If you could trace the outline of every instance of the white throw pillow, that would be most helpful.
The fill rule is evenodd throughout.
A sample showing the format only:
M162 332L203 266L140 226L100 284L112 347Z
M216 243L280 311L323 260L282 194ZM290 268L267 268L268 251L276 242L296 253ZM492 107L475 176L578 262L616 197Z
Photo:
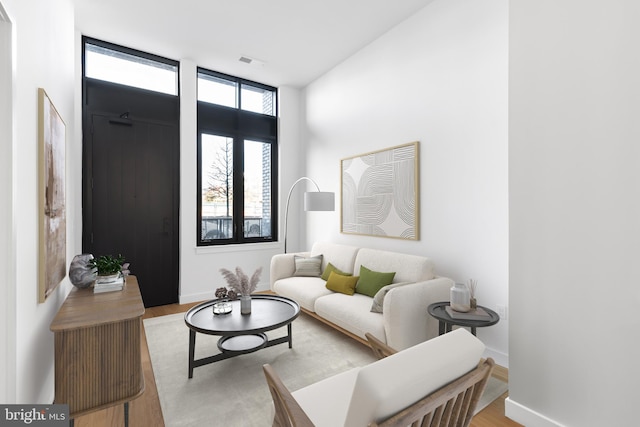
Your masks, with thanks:
M316 256L310 257L304 257L296 255L294 256L295 268L294 276L320 277L322 273L321 269L322 261L322 254Z
M401 282L397 283L393 283L385 286L380 289L374 296L370 312L383 313L383 305L384 299L387 293L393 288L405 285L412 283L413 282Z

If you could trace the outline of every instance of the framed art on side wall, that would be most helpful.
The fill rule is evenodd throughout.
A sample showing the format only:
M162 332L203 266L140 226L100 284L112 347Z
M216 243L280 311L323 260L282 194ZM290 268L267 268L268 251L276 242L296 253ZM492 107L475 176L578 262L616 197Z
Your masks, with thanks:
M419 142L410 143L347 158L341 160L341 233L356 234L412 240L419 240L419 201L418 197L419 169Z
M39 232L39 266L38 270L39 302L44 302L47 297L66 276L66 211L65 188L65 155L66 133L65 124L44 89L38 88L38 148Z

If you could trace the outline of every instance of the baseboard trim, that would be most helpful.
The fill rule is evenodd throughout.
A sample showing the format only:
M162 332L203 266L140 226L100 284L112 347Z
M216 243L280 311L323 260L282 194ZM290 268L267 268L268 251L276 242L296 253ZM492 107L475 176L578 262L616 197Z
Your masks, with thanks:
M538 427L563 427L565 426L515 401L510 397L505 398L505 416L525 426Z
M196 294L182 295L179 296L179 304L187 304L197 302L201 302L210 300L215 298L214 293L214 288L209 292Z
M507 368L509 367L509 355L505 353L495 350L491 348L487 347L485 349L483 357L487 358L491 356L497 364Z
M215 289L212 288L210 291L201 293L187 294L183 294L179 295L179 304L187 304L197 302L202 302L210 300L215 298L214 293ZM267 284L258 284L255 293L272 293L269 289ZM225 286L225 284L221 282L220 286Z

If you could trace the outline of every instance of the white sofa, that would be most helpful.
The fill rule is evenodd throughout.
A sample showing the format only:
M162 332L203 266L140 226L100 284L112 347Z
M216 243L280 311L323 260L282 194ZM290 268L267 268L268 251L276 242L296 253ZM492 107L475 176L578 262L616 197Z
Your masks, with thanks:
M438 335L438 321L430 316L427 311L428 304L448 300L450 289L454 282L448 278L435 276L432 261L425 257L317 241L309 252L283 254L275 255L271 260L270 289L277 294L288 297L298 302L303 310L357 339L364 341L367 332L393 348L401 350L432 338ZM320 277L295 276L295 255L309 257L322 255L322 272L330 263L343 272L359 275L361 265L378 272L395 272L392 284L381 289L374 298L358 293L348 295L327 289L325 280ZM371 311L374 300L381 303L381 313Z

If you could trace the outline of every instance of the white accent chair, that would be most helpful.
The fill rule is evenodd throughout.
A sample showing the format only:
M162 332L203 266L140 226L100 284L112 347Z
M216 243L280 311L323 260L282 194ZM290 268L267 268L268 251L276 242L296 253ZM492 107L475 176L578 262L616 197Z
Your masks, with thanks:
M287 389L271 366L267 364L263 367L275 407L274 426L295 427L405 427L410 425L437 426L468 426L494 366L493 359L481 360L485 345L463 328L451 332L396 353L386 352L383 358L369 365L347 371L292 392Z

